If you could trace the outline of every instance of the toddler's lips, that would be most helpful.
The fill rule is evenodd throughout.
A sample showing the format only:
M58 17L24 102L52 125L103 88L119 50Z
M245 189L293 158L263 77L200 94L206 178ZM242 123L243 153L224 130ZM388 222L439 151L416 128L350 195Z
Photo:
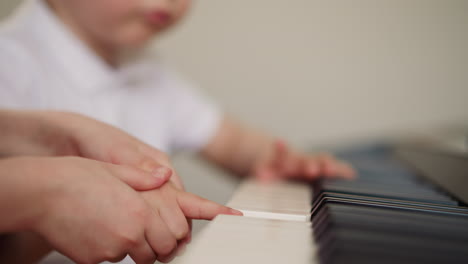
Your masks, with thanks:
M171 14L165 11L157 10L159 11L155 11L147 13L147 18L148 22L154 25L161 26L168 24L171 20L172 18Z

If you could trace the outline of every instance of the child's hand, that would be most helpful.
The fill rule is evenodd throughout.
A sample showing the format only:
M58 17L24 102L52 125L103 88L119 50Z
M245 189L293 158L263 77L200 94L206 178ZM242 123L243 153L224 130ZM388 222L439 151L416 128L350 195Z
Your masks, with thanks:
M211 220L219 214L242 215L242 213L236 210L217 204L213 202L176 188L172 183L167 183L159 189L143 192L141 194L153 210L153 213L158 216L161 220L153 225L154 229L168 228L173 238L165 243L171 243L175 250L169 253L157 255L157 259L162 262L169 262L176 255L179 250L183 250L186 243L190 241L191 237L191 223L189 219L196 219ZM149 241L158 239L158 237L148 237Z
M269 181L292 178L310 180L314 180L321 176L328 177L339 177L349 179L354 177L355 173L351 166L344 162L337 160L333 157L327 154L312 156L292 151L283 141L276 141L268 154L255 165L254 173L257 178L262 181Z

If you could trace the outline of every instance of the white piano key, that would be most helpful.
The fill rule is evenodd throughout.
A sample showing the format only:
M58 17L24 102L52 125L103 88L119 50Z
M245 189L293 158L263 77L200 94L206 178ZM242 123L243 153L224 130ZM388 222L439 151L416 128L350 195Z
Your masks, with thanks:
M288 221L221 215L216 218L192 243L188 245L187 250L184 255L179 258L175 263L182 264L190 264L194 263L215 264L261 263L278 264L290 263L303 264L311 264L318 263L316 259L316 246L312 238L312 230L310 223L294 221Z
M311 191L309 186L300 183L282 182L267 184L261 184L253 180L248 180L241 184L227 205L231 207L239 210L245 213L245 216L261 218L266 218L299 221L306 221L310 218L311 202Z
M244 210L240 210L244 215L244 217L260 218L267 219L284 220L291 221L295 221L306 222L310 221L310 214L306 215L298 214L275 213L268 212L254 211Z

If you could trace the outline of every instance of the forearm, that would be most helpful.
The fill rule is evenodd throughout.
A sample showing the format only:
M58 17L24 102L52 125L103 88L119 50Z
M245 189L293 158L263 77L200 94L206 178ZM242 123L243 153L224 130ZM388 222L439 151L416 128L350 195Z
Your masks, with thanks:
M0 110L0 156L4 157L9 156L17 155L23 152L37 152L33 149L38 148L33 143L31 131L34 130L35 124L32 124L21 112L17 111Z
M44 117L48 114L47 112L33 111L22 111L0 110L0 157L7 157L23 155L34 155L49 156L58 155L66 149L72 148L67 134L61 129Z
M217 133L211 142L206 146L202 152L203 156L224 168L239 175L245 175L251 173L254 166L258 161L266 156L270 152L273 145L273 139L266 134L243 125L230 118L225 118L220 126Z

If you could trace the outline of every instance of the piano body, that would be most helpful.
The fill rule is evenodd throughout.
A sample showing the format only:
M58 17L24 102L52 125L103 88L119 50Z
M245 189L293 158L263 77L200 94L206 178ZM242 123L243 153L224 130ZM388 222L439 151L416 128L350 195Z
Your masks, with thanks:
M468 155L449 155L423 150L407 150L396 153L394 147L387 145L373 145L335 153L340 157L351 162L359 172L356 181L325 180L309 185L297 183L277 183L269 185L260 185L252 181L243 182L228 205L243 211L245 216L219 216L189 245L186 252L177 262L181 264L200 263L210 264L221 263L300 263L449 263L468 263L468 163Z

